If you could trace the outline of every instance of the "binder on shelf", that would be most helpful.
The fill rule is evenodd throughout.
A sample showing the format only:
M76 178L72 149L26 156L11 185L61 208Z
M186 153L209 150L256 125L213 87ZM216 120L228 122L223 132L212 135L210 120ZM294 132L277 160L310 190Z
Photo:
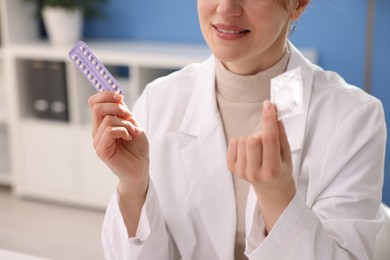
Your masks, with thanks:
M45 68L46 66L44 61L35 60L28 62L28 87L30 91L28 92L30 96L31 100L32 111L33 111L35 116L39 118L48 118L49 114L49 100L47 95L46 86L47 82L45 80L45 76L46 72Z
M34 116L38 118L44 119L65 121L69 121L66 78L65 69L65 62L58 62L34 60L28 62L28 84L31 107L34 112Z
M9 168L9 162L10 158L9 158L8 139L7 131L6 127L0 124L0 174L7 171Z
M65 63L61 62L48 62L48 75L49 97L50 105L49 109L50 113L50 118L65 121L69 121L68 111L67 88L65 70Z

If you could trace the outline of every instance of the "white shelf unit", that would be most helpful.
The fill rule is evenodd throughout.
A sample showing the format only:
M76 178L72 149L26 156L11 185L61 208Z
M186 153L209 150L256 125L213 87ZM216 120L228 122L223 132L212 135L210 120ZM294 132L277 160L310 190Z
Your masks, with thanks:
M9 75L9 65L12 58L9 55L9 46L15 43L37 39L38 35L38 24L31 21L35 20L35 6L22 0L0 0L0 185L8 185L12 187L15 174L14 164L22 163L15 158L16 153L13 150L15 145L12 140L18 139L13 130L18 128L14 115L13 109L16 105L12 103L12 93L11 88L15 86L9 83L13 75Z
M54 47L45 41L31 41L27 43L14 44L7 49L9 56L12 96L12 109L16 114L14 122L17 139L12 140L13 151L19 162L15 167L14 189L18 195L27 196L101 208L105 207L115 188L116 178L96 156L92 146L90 113L87 103L88 98L94 93L94 89L69 59L67 54L72 46ZM205 46L176 45L124 42L86 42L104 64L113 72L118 68L125 71L125 76L120 78L126 97L126 103L131 107L147 83L156 78L178 69L192 62L202 62L210 55L210 51ZM36 60L64 62L67 76L67 91L69 104L69 122L61 122L38 119L32 114L27 104L29 83L25 78L25 63L31 60Z
M48 41L40 39L38 26L33 6L27 4L22 0L0 0L1 18L0 87L0 135L1 157L4 150L6 155L1 158L8 164L5 171L0 166L0 184L11 185L15 194L21 197L30 197L83 206L104 209L116 186L117 179L100 160L93 150L91 132L91 117L87 102L89 96L95 93L94 89L69 59L67 55L72 46L52 46ZM192 45L148 43L124 41L103 41L95 42L85 41L115 77L120 81L123 88L127 105L131 107L147 83L158 77L165 75L192 62L202 62L211 54L206 46ZM31 91L32 84L27 74L29 65L31 61L64 63L66 79L66 92L68 103L69 120L61 121L38 118L31 108Z

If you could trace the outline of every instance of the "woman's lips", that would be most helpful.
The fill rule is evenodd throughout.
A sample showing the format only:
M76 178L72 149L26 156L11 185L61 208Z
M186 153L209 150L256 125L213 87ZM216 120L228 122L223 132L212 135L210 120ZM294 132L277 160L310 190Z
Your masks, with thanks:
M250 30L234 26L221 24L214 24L213 27L216 34L220 39L227 40L235 40L240 39L244 37L249 33L250 33Z

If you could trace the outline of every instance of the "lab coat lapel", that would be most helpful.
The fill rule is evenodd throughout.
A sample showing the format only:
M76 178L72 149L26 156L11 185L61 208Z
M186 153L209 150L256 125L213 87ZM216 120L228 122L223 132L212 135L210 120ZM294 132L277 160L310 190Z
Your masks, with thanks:
M300 167L300 164L305 135L308 112L313 81L313 68L307 62L300 52L296 48L290 44L291 55L287 70L291 70L301 66L302 79L303 101L303 113L283 120L283 123L285 127L290 147L292 155L293 167L293 175L295 180L298 181L298 175Z
M193 140L180 151L189 180L192 192L204 224L215 249L219 259L232 259L234 246L236 218L234 192L231 174L227 168L226 157L226 144L223 127L216 103L215 91L214 58L210 58L203 66L202 75L196 84L190 101L187 108L184 120L181 127L181 132L189 137Z

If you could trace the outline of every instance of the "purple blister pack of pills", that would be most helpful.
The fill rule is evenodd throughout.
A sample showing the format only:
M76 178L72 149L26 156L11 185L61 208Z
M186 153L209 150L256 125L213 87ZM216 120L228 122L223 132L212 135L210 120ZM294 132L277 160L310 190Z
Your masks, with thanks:
M103 91L110 91L114 92L123 93L123 90L119 84L111 74L99 60L96 56L84 42L80 41L68 52L70 58L88 80L98 92Z

